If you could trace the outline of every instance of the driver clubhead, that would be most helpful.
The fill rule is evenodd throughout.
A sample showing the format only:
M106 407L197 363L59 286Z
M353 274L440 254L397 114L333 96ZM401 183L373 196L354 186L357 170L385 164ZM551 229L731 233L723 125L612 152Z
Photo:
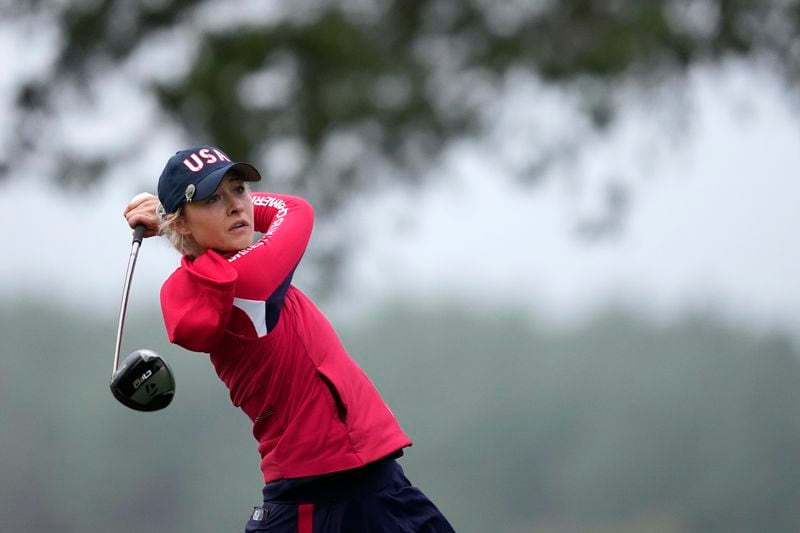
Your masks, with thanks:
M117 371L113 375L109 386L116 399L129 408L140 411L154 411L162 409L168 406L174 397L175 385L173 374L164 360L157 354L150 350L142 349L133 352L125 358Z

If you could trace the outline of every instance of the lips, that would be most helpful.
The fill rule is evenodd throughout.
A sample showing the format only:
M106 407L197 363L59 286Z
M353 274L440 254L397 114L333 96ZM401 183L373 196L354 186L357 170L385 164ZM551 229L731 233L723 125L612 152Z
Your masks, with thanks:
M244 228L248 228L251 226L250 225L247 221L241 220L234 222L231 226L230 225L228 231L233 231L238 230Z

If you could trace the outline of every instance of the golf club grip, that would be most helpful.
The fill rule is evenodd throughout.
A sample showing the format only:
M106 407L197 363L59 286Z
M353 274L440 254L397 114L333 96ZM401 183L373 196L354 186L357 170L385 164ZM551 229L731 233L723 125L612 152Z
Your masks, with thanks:
M140 224L135 227L134 232L133 239L133 243L137 243L142 244L143 237L146 227L144 224Z

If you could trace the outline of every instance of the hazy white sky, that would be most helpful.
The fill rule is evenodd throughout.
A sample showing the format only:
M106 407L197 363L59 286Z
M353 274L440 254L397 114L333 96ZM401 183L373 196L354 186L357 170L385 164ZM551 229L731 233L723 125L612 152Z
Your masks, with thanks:
M665 316L696 307L714 307L743 323L753 323L760 329L776 325L800 331L800 286L792 281L800 269L799 208L800 123L785 92L771 76L734 65L720 71L695 73L690 82L690 128L678 134L654 127L653 111L644 106L630 109L609 137L595 142L590 150L557 173L572 175L572 188L556 176L536 188L524 188L507 177L487 146L461 146L434 172L442 177L426 191L388 191L379 198L357 202L349 220L364 230L348 277L348 303L339 310L357 310L397 293L423 299L442 294L479 309L491 309L507 301L557 320L579 316L609 301L622 301ZM81 196L45 187L35 178L0 185L4 253L0 268L0 295L8 300L30 292L116 315L130 243L121 212L126 202L148 179L140 176L125 185L109 185ZM591 244L577 240L572 230L579 215L592 211L597 189L610 178L627 183L633 195L623 231L615 239ZM166 244L150 239L142 250L130 307L158 312L156 290L178 261ZM525 115L520 109L541 109L538 120L558 123L559 104L551 96L520 90L498 109L501 122ZM569 136L571 131L554 127L531 137L516 135L500 141L508 151L534 149L550 135ZM144 153L135 171L156 178L165 158L179 146Z
M767 75L732 66L720 72L696 74L692 79L691 122L686 138L675 146L663 131L654 138L648 108L632 109L617 129L570 169L584 185L586 202L556 179L531 192L503 179L476 154L459 154L445 182L420 197L388 198L371 209L374 220L368 250L358 261L358 280L367 280L368 294L379 294L401 287L421 295L444 292L467 299L480 309L491 298L509 299L555 319L577 316L609 301L624 302L647 311L673 313L688 309L714 308L743 323L754 323L760 329L779 323L800 332L800 286L792 281L800 269L800 210L797 203L800 196L800 125L781 86ZM587 245L572 234L577 213L591 209L591 200L600 197L594 190L610 176L630 185L633 203L623 231L616 239ZM397 218L379 215L390 211L414 217L413 229L398 239L386 238Z

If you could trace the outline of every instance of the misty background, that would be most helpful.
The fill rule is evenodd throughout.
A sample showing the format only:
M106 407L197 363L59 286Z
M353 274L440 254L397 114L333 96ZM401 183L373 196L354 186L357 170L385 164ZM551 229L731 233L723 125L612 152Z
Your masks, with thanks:
M800 2L777 0L748 5L720 0L613 2L355 1L237 2L0 1L0 47L7 62L0 80L0 243L0 532L240 531L261 494L259 459L246 417L232 406L206 358L169 345L160 318L158 288L180 259L163 241L145 241L134 278L123 349L153 348L171 364L177 380L176 400L162 413L136 413L115 402L108 389L123 280L131 237L120 213L131 196L154 187L165 160L180 148L208 142L258 166L266 177L256 188L306 196L317 208L316 230L294 283L315 298L415 442L401 462L412 481L429 495L460 532L729 532L800 531L800 286L793 282L800 267L800 194L796 76L800 62Z

